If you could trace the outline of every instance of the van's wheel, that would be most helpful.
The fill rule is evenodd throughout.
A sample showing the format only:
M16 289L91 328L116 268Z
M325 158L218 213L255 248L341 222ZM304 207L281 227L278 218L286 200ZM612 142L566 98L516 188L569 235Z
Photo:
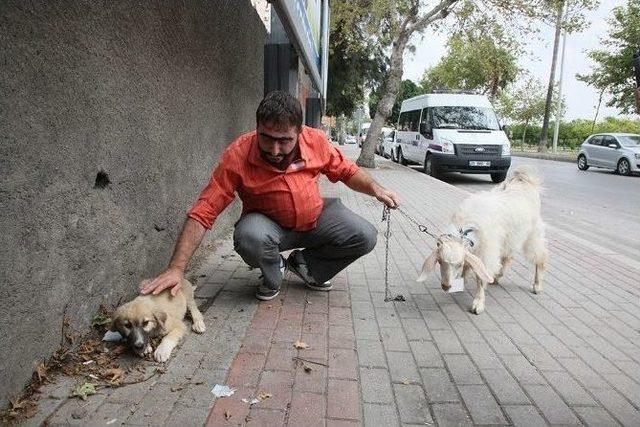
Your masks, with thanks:
M578 156L577 161L577 165L579 169L580 170L584 171L588 170L589 166L587 163L586 155L582 154Z
M407 166L408 164L408 163L407 159L403 156L402 149L399 149L398 152L399 163L404 166Z
M500 172L498 173L490 173L491 179L494 183L499 183L503 182L506 178L507 176L507 172Z
M425 159L423 167L423 172L428 175L432 177L437 178L439 177L439 171L433 161L433 157L428 154L425 157Z
M397 163L398 163L398 158L396 150L392 149L391 152L391 158L392 162Z
M619 160L616 170L617 173L621 175L629 175L631 170L629 162L626 158L623 158Z

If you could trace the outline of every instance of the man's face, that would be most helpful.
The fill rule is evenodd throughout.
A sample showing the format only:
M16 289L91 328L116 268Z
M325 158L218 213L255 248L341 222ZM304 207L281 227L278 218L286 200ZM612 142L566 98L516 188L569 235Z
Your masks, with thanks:
M262 124L257 125L257 135L258 145L264 159L273 164L277 164L281 162L285 156L293 151L296 146L299 133L296 126L291 127L276 125L270 123Z

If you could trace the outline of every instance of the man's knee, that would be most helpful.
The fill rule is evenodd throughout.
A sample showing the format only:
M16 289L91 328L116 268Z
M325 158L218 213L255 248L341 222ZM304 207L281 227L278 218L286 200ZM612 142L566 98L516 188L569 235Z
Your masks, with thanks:
M365 220L357 233L357 237L359 244L358 246L360 247L363 255L367 254L373 250L377 242L378 232L376 228L372 224Z
M234 230L233 242L234 240L234 248L240 255L251 254L258 255L262 254L267 250L278 246L277 236L274 235L258 225L250 222L246 223L239 223Z

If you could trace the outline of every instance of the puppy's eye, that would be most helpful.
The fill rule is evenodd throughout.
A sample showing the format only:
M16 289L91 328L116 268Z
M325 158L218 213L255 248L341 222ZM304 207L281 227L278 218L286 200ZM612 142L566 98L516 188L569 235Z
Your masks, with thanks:
M142 324L143 327L147 327L149 324L149 320L144 320Z
M125 328L129 328L131 327L131 323L129 321L125 321L123 324L123 325Z

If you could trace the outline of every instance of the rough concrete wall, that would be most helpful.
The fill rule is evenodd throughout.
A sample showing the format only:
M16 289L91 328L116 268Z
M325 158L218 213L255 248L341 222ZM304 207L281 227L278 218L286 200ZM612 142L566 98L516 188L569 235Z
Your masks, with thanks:
M0 400L19 391L39 361L50 356L60 343L61 324L65 308L77 327L85 328L101 302L111 304L134 295L138 282L161 271L166 266L184 215L208 177L223 148L239 133L254 128L255 108L262 97L265 30L249 1L161 1L147 2L107 1L26 2L18 0L0 3L0 252L0 373ZM239 211L237 204L217 222L216 233L228 232ZM103 189L95 186L98 173L104 171L110 183Z

